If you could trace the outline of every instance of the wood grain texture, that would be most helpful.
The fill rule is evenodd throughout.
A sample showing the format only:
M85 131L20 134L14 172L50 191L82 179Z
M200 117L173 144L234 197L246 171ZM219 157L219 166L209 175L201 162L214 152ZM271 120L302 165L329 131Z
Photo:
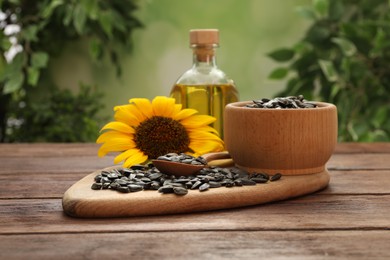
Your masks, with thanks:
M259 259L287 258L300 259L390 259L390 249L388 245L390 230L390 184L390 143L339 143L327 165L330 170L331 182L327 188L314 194L274 203L240 208L197 213L141 217L94 219L79 219L66 216L62 208L62 195L71 185L91 172L112 165L113 155L100 159L96 155L99 146L95 144L0 144L0 259L122 259L126 257L137 259Z
M278 181L265 184L259 184L255 186L247 186L239 187L210 189L204 193L197 190L190 190L186 196L178 196L174 194L164 194L154 191L143 191L132 193L124 194L110 190L92 190L91 187L94 177L101 172L97 171L87 176L75 184L65 192L63 199L63 206L64 210L68 215L76 217L116 217L171 214L205 211L248 206L272 202L304 195L309 194L324 188L328 185L330 177L327 171L321 173L315 174L296 176L284 176Z
M390 154L390 142L386 142L366 143L351 143L345 142L343 143L338 143L335 148L334 153L364 153L386 153Z
M364 259L389 259L388 241L390 241L390 232L382 231L312 231L268 232L260 231L240 232L222 231L220 232L147 232L119 233L69 234L16 235L6 236L0 236L0 256L4 259L99 259L272 259Z
M386 194L390 195L390 170L376 171L371 171L365 170L363 171L360 170L356 171L330 171L331 178L330 183L327 188L319 193L324 195L353 194L359 195L360 194Z
M273 174L279 172L286 175L297 175L317 173L323 171L326 163L329 159L333 152L337 143L337 108L332 104L320 102L316 102L317 107L310 109L273 109L259 108L253 109L244 106L253 103L252 101L243 101L226 105L224 117L224 139L226 147L236 164L240 167L252 172L267 172Z
M4 158L0 158L0 174L7 173L5 174L14 173L19 174L39 172L55 172L64 174L69 173L76 171L84 171L87 173L113 165L113 158L115 157L109 156L99 158L95 155L96 156L77 156L55 157L34 157L20 158L16 157Z
M31 198L62 198L65 191L76 182L87 175L87 172L82 171L80 172L75 171L70 173L63 174L56 172L43 172L15 174L0 174L0 199Z
M61 199L0 200L0 234L35 233L61 233L104 232L125 232L182 231L208 231L235 230L241 232L248 230L355 230L390 230L390 209L389 205L390 195L354 195L350 196L342 195L327 196L321 195L310 195L304 197L262 205L233 209L187 214L123 218L85 219L68 217L63 213Z
M21 159L22 158L16 157L4 158L0 157L0 174L14 174L37 173L45 173L54 172L64 174L83 171L89 173L99 169L112 166L114 157L110 156L99 158L96 156L67 156L65 157L29 157ZM356 154L333 154L326 166L328 170L390 170L390 154L385 153L369 154Z
M99 144L89 143L39 143L35 144L23 143L15 143L9 144L3 143L5 144L0 144L0 157L4 158L15 157L59 157L74 156L78 155L83 156L97 156L97 153L100 146Z
M14 143L12 144L0 144L0 157L50 157L62 157L79 155L86 156L96 156L100 145L92 143L39 143L35 144L23 143ZM390 143L338 143L334 151L335 154L342 153L390 153Z

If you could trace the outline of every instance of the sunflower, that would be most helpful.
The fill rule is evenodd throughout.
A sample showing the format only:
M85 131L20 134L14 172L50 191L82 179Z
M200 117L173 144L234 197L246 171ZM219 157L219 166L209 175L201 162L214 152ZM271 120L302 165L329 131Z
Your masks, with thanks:
M103 143L98 152L99 157L105 156L109 152L122 152L113 159L115 164L119 163L123 161L123 167L129 167L133 165L143 163L149 160L168 153L187 153L195 156L210 152L223 150L224 145L216 130L208 125L215 121L215 118L207 115L197 115L198 111L194 109L182 109L181 104L175 104L175 99L161 96L156 96L151 103L148 99L142 98L129 99L129 104L114 107L115 114L114 117L116 121L106 124L101 130L102 133L97 140L96 143Z

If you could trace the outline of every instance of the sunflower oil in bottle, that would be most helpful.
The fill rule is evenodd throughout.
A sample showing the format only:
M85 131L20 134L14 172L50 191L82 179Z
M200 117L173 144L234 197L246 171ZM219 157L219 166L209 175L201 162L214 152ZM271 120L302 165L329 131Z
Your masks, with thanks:
M232 80L227 77L224 72L219 69L216 64L216 49L219 43L219 31L215 29L199 29L190 31L190 45L193 51L193 64L192 68L185 72L176 82L171 91L171 97L175 98L177 103L182 104L183 108L192 108L198 110L199 114L203 114L210 115L216 118L216 122L212 125L219 133L223 139L223 119L224 109L227 104L238 101L238 93Z

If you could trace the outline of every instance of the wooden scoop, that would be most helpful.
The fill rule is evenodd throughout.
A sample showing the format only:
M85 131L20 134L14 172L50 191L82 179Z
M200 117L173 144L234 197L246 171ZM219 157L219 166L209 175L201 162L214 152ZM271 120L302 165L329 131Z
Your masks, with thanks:
M202 168L210 166L209 163L214 160L227 159L230 160L224 160L221 166L233 165L233 162L229 153L227 152L218 152L214 153L210 153L202 155L208 165L195 165L169 161L161 160L156 159L152 161L154 165L159 171L163 173L168 174L179 176L188 176L193 174L201 170ZM213 164L216 165L221 165L219 164Z

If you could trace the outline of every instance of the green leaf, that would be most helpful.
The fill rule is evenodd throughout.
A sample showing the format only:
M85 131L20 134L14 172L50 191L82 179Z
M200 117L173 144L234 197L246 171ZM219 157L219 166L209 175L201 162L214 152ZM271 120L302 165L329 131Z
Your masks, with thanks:
M323 60L319 60L318 62L322 71L329 82L334 82L338 80L338 76L336 71L334 67L332 62L331 61Z
M295 54L293 50L285 48L283 48L274 51L266 55L268 56L274 60L276 61L283 62L291 60L294 56L294 54Z
M341 38L334 37L331 41L339 46L343 52L346 56L353 56L356 52L356 46L352 42L345 38Z
M5 74L7 67L7 63L4 57L0 57L0 82L2 82L6 77L6 72Z
M326 16L328 12L329 4L328 0L313 0L313 5L315 10L320 16L324 17Z
M9 94L14 92L18 90L22 87L24 80L24 74L21 72L14 74L10 77L8 81L7 80L4 86L3 93L4 94Z
M101 58L103 54L103 47L100 41L96 39L92 39L90 42L90 45L89 50L90 54L93 58L97 60Z
M99 9L98 2L97 0L85 0L82 2L84 5L84 7L88 16L91 20L97 20L98 16Z
M46 67L49 59L49 55L45 52L36 52L32 54L31 61L31 65L36 68L42 68Z
M12 61L10 65L13 70L21 70L25 62L26 58L25 54L22 52L21 52L16 55L15 56Z
M340 91L341 89L341 87L337 84L333 84L331 88L331 93L330 95L331 99L334 99Z
M55 0L51 1L49 5L48 5L43 9L41 17L46 19L50 17L55 9L57 7L63 4L63 1L61 0Z
M65 14L63 20L64 21L62 21L65 26L69 26L72 20L74 7L73 5L66 5L65 8Z
M273 70L268 77L270 79L281 79L285 78L288 73L288 69L286 68L277 68Z
M9 38L5 36L1 38L1 49L7 51L5 50L9 50L9 49L12 45L12 44L9 39Z
M373 47L370 51L370 57L372 57L374 58L381 55L381 54L389 45L388 36L382 28L378 28L374 39L373 42Z
M86 17L86 12L84 8L81 4L77 4L75 7L73 15L73 24L77 32L77 33L81 35L83 33L86 21L87 15Z
M388 121L388 116L387 111L388 113L388 108L383 106L378 108L375 114L373 123L376 128L380 128L386 121L387 119Z
M110 39L112 36L112 25L113 21L112 20L112 16L110 12L109 11L105 11L104 13L103 11L99 17L99 22L103 29L103 30L107 35Z
M328 38L331 34L330 30L328 27L320 26L312 26L308 31L306 37L308 41L314 43L318 43L323 42L323 41L328 39Z
M27 71L28 73L28 84L32 86L36 86L38 82L40 74L40 70L34 67L29 67Z
M300 16L309 20L315 20L317 19L317 15L316 14L313 10L312 8L304 6L298 6L295 10Z
M339 20L341 19L343 15L345 10L344 9L344 5L343 1L338 0L334 0L329 2L329 8L328 15L330 19L335 20Z
M37 25L30 25L26 27L21 31L22 38L23 37L26 41L30 41L33 42L38 41L37 34L39 29Z

